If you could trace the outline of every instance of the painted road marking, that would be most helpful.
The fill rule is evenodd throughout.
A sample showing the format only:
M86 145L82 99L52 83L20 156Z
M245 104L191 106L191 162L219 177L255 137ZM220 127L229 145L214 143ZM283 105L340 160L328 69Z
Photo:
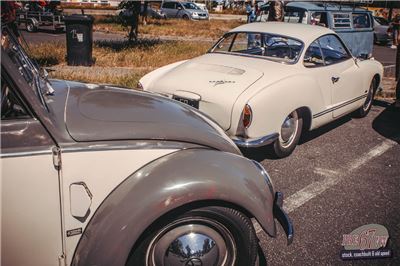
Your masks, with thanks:
M314 182L311 184L293 194L284 200L284 204L283 205L286 212L289 213L301 206L313 198L319 195L325 191L329 188L337 184L341 180L340 176L341 176L340 172L328 170L317 168L313 173L319 174L325 177L323 180Z
M314 182L284 199L283 207L288 214L296 209L335 185L340 181L349 173L357 169L372 159L381 155L388 150L398 144L394 141L390 140L385 140L380 144L371 149L371 150L359 158L349 163L349 165L343 169L348 169L347 171L331 170L327 169L317 168L313 172L324 177L322 180ZM258 223L254 223L254 227L257 233L261 232L262 230L261 226Z
M315 168L314 172L321 175L325 176L325 179L313 183L309 185L285 199L283 205L285 210L289 213L301 206L310 200L323 192L329 188L335 185L347 174L355 170L360 167L366 163L370 160L382 154L388 150L396 145L397 143L391 140L385 140L380 144L376 146L364 155L350 163L345 172L329 170Z

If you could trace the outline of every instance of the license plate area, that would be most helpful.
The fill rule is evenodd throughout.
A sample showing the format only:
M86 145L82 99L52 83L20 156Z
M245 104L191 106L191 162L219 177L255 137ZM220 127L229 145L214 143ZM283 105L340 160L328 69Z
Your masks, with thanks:
M199 101L197 100L190 99L174 95L173 94L173 99L188 105L193 107L197 109L199 109Z

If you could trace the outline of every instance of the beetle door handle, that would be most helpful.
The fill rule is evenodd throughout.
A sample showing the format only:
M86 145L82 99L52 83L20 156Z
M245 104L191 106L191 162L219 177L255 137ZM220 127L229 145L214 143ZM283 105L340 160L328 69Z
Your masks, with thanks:
M331 78L333 84L339 81L340 77L331 77Z

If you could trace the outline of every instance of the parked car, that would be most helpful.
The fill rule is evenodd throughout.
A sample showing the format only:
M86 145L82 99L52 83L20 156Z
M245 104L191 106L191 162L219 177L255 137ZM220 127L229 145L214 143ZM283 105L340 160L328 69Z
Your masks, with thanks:
M159 19L166 19L166 15L160 10L155 9L150 7L148 7L147 12L147 16L152 18ZM122 19L126 19L133 16L133 14L132 10L129 10L124 8L116 11L116 15Z
M371 12L365 9L356 7L353 5L346 5L338 3L320 2L302 2L295 1L287 3L285 6L285 10L284 21L291 23L302 23L327 27L335 31L341 38L354 56L367 58L372 56L373 44L373 17Z
M201 10L208 12L208 10L206 4L204 3L193 2L194 4L198 6Z
M16 11L16 21L18 25L23 24L28 32L36 32L40 29L50 29L55 31L60 32L65 30L64 15L60 6L60 1L51 1L44 6L39 5L39 2L31 1L24 4L21 8Z
M388 21L385 18L381 17L374 17L374 43L385 45L392 41L392 31Z
M270 178L265 169L257 162L246 159L218 125L195 109L154 94L111 86L47 79L44 71L38 69L10 33L6 29L2 34L1 63L1 135L2 233L1 238L2 248L1 265L178 265L243 265L253 265L257 255L257 237L250 218L254 217L269 235L276 236L275 217L282 224L291 243L293 230L290 220L282 209L282 193L275 192Z
M164 1L161 6L161 11L165 14L167 18L180 18L190 20L188 19L197 20L208 20L209 16L208 11L203 10L194 3L190 2L170 1Z
M303 131L315 129L355 110L359 116L365 116L370 110L374 94L380 83L383 73L383 66L373 59L363 60L353 57L346 45L335 32L324 27L277 22L243 24L225 34L205 55L189 60L176 63L162 67L144 76L138 85L147 91L152 91L188 104L202 111L214 119L241 148L256 147L272 144L276 156L284 157L290 154L295 148Z

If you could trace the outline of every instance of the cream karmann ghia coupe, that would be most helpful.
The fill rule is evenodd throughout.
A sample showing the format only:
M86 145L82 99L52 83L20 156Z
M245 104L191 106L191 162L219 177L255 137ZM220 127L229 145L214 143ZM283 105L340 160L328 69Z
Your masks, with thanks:
M302 131L314 129L353 111L361 118L369 112L375 91L379 86L383 73L383 66L373 59L365 60L354 58L338 36L332 30L318 26L277 23L272 23L256 23L240 26L225 34L206 54L191 60L174 63L155 70L142 78L139 84L145 90L152 91L188 104L199 109L214 119L223 128L239 147L258 147L271 144L276 157L285 157L292 153L298 142Z

